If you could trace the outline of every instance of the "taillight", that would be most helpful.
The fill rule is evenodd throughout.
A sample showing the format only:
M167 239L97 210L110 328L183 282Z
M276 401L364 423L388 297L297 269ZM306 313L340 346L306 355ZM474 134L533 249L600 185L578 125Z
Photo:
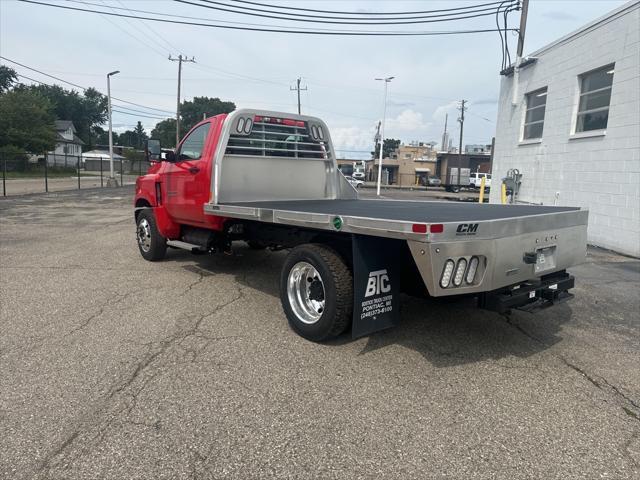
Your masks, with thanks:
M474 282L476 274L478 269L479 263L479 258L475 256L470 259L469 264L468 271L467 269L466 279L465 279L467 284L471 284Z
M442 288L446 288L449 286L455 265L454 261L449 259L445 264L441 277L440 281L440 285Z
M462 283L467 265L467 261L465 258L461 258L458 262L453 282L455 286L460 286Z

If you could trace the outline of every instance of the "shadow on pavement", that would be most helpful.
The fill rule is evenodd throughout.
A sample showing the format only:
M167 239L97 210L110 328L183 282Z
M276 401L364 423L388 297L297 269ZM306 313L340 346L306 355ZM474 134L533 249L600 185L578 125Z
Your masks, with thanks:
M367 337L367 343L359 354L363 355L393 345L399 345L418 352L435 367L447 367L491 360L497 361L511 358L526 358L546 350L563 339L559 334L564 324L570 321L572 314L570 306L565 303L534 314L516 311L509 315L503 315L475 308L475 298L458 300L429 298L425 299L403 296L401 300L401 320L399 326ZM167 254L167 261L183 262L190 259L196 264L182 265L185 270L205 276L232 275L239 284L279 299L279 281L280 269L285 257L285 252L254 251L240 244L234 244L234 255L193 256L186 252L172 250ZM351 342L350 331L336 339L325 343L337 347ZM282 322L286 321L282 313Z

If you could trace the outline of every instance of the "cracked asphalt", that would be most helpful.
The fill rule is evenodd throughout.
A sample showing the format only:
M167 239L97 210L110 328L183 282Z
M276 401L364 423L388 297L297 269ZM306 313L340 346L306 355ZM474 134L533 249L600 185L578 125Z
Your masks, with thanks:
M12 479L385 478L474 479L638 479L640 471L640 261L592 249L586 263L571 270L577 276L576 299L537 314L516 312L507 317L475 309L472 303L403 298L401 326L354 342L345 337L326 344L308 343L287 327L277 294L277 278L286 252L257 252L238 245L234 256L194 257L183 251L170 251L165 261L153 264L142 260L135 245L130 188L16 197L0 200L0 478Z

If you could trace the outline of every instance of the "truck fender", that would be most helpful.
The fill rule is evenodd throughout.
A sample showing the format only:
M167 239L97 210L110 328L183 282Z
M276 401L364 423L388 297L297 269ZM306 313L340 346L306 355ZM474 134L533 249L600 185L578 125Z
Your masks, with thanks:
M136 200L134 211L134 214L137 222L138 212L141 210L150 208L152 209L156 220L156 225L160 234L167 239L175 239L180 237L180 225L174 222L171 218L163 205L155 205L155 202L145 197L141 197Z
M180 225L174 222L163 205L153 207L154 214L156 219L156 223L158 230L162 236L168 239L176 239L180 237Z

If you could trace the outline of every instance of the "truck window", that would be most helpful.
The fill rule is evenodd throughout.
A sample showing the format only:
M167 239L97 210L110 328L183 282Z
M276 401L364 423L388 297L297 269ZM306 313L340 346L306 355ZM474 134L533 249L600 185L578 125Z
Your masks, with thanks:
M207 123L198 127L187 136L180 147L177 157L178 161L193 160L198 160L201 158L205 143L210 127L211 123Z

